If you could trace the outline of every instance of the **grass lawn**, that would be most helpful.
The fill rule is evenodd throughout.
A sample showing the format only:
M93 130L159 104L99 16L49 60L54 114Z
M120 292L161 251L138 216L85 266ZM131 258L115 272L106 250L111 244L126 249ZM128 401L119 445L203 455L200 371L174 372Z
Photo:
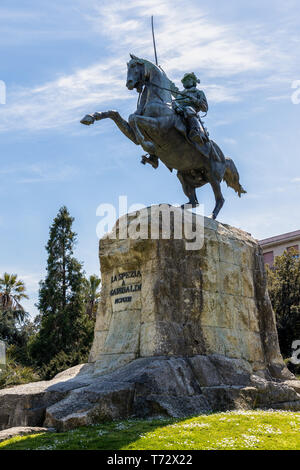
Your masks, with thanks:
M58 433L46 433L14 438L0 443L0 450L49 450L78 449L117 450L211 450L237 449L270 450L300 450L300 413L277 411L235 411L200 416L182 420L165 418L160 418L148 420L129 420L106 423L76 429L68 432Z

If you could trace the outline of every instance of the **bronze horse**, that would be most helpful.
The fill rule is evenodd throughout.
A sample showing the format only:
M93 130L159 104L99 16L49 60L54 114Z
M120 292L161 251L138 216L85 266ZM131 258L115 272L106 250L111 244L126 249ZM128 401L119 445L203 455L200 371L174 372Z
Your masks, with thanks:
M202 145L190 141L187 135L186 127L182 119L172 108L172 97L170 87L171 83L163 70L149 61L131 55L131 59L127 65L128 69L126 86L130 90L136 89L139 93L137 109L134 114L129 116L128 122L123 119L117 111L97 112L92 115L86 115L80 122L89 126L96 121L108 118L112 119L124 134L137 145L141 146L146 152L159 158L171 171L175 168L185 194L189 199L188 203L195 207L198 203L195 189L209 183L214 191L216 203L211 217L215 219L224 203L220 182L223 180L238 193L239 197L246 192L239 183L239 174L232 159L224 157L223 153L216 143L211 140Z

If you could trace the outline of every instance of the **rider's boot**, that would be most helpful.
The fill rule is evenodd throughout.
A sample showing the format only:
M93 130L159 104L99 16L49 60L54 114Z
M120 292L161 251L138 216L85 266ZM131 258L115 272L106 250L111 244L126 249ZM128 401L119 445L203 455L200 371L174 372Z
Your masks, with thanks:
M189 138L194 142L198 143L202 146L207 140L205 134L201 128L198 118L195 116L193 116L188 118L188 126L190 130L189 133Z
M190 140L199 144L202 145L205 143L205 136L203 132L197 129L193 128L192 128L189 133L189 136Z

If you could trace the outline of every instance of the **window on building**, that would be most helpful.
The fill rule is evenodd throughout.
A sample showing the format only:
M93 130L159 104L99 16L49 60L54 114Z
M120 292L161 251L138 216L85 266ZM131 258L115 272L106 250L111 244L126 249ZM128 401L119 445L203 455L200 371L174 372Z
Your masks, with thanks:
M265 264L268 264L271 268L274 264L274 253L275 252L272 251L264 253L264 260Z

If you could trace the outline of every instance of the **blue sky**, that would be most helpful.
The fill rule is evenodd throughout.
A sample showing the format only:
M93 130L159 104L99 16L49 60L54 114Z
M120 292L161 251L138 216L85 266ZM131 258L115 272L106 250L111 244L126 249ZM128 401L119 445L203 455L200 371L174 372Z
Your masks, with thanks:
M113 0L43 0L0 0L0 42L1 58L0 79L7 84L7 104L0 106L0 192L2 203L0 207L0 272L16 272L25 281L30 297L25 307L34 314L39 280L45 276L46 254L44 247L48 238L49 226L62 205L66 205L75 219L74 228L78 235L76 255L83 262L87 274L99 272L96 229L97 222L96 209L100 203L117 204L119 195L127 195L129 204L183 203L185 199L176 176L161 166L156 171L139 163L143 151L125 138L111 122L104 121L87 128L78 123L85 113L116 108L126 118L135 110L137 94L126 89L126 64L130 52L153 61L150 15L155 14L156 31L159 62L172 80L178 85L184 72L193 71L201 78L201 85L207 96L210 107L206 122L212 138L220 145L226 155L234 159L248 194L241 199L223 183L223 191L226 202L218 220L245 229L259 239L300 228L299 213L300 166L299 136L300 106L292 103L292 83L300 79L299 53L300 5L299 0L251 0L212 0L208 2L188 0L134 0L126 2ZM197 191L199 202L204 203L206 216L213 209L213 195L209 186Z

